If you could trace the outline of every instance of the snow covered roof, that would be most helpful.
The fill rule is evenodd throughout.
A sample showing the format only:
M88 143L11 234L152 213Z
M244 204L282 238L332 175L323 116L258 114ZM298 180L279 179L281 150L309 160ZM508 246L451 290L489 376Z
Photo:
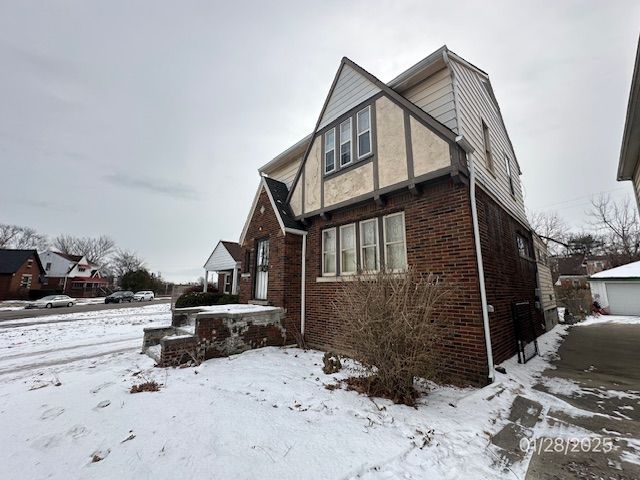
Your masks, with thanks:
M636 261L628 264L616 267L611 269L605 270L590 276L590 279L618 279L627 278L631 279L635 278L640 279L640 261Z

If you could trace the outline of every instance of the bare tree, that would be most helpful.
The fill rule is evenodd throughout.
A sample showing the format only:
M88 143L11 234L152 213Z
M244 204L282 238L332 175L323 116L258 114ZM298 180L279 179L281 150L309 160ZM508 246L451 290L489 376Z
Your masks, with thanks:
M144 268L144 262L135 252L127 250L118 249L111 257L108 265L103 268L114 276L119 279L123 277L127 273L139 270Z
M47 250L49 244L47 236L39 233L35 229L28 227L23 227L14 225L0 224L0 248L27 249L35 249L39 251Z
M604 249L614 266L628 263L640 259L640 223L638 217L637 210L628 197L619 202L611 200L610 195L601 195L592 199L592 208L588 213L596 230L604 238Z
M543 241L552 255L559 255L563 249L569 235L569 228L565 221L555 212L533 212L530 216L530 223L533 229L536 233Z
M53 246L59 251L66 254L86 256L87 260L92 263L99 265L106 262L109 255L114 252L115 243L110 237L103 235L99 237L77 237L69 235L59 235L53 241Z

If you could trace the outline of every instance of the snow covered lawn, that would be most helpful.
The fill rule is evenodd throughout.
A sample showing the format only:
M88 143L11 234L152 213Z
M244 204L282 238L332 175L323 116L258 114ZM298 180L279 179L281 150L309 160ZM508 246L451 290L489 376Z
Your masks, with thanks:
M533 384L535 375L549 364L542 358L535 358L524 367L511 362L506 369L515 382L507 384L502 374L493 385L483 389L435 388L415 409L379 399L374 401L350 391L324 388L350 373L322 374L322 353L291 348L265 348L226 358L210 360L196 368L156 369L151 359L138 353L144 325L169 323L168 304L89 313L88 317L75 322L0 329L0 479L52 478L119 479L232 478L236 479L451 478L514 478L494 465L496 460L489 446L490 435L501 429L515 395ZM565 327L559 327L541 340L542 352L553 352ZM132 385L151 379L163 385L159 392L128 393ZM527 465L516 467L524 474Z

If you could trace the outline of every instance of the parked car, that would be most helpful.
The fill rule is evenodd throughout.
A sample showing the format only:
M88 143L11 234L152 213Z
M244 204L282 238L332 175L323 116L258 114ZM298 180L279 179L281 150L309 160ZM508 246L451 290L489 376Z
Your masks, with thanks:
M143 301L152 301L155 297L154 292L150 291L139 291L134 294L134 300L142 302Z
M132 302L134 300L134 296L133 292L129 291L117 291L106 297L105 298L105 304L112 303Z
M49 295L51 296L46 296L38 300L31 302L27 304L26 308L42 308L65 307L71 307L76 304L76 299L70 297L66 295Z

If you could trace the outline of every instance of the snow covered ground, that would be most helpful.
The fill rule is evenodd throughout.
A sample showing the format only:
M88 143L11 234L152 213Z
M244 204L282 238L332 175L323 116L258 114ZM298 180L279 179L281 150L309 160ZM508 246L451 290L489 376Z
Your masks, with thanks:
M508 376L499 374L495 383L483 389L435 388L415 409L379 399L373 400L344 389L330 390L324 387L353 372L330 375L322 374L322 353L291 348L265 348L226 358L210 360L196 368L155 369L151 359L138 353L144 325L169 323L169 304L86 313L78 321L1 329L0 340L0 479L173 479L177 478L264 479L513 478L513 473L497 468L489 437L503 426L515 395L529 392L538 374L549 365L545 358L535 358L523 367L513 360L506 363ZM559 326L540 340L541 353L553 354L566 327ZM163 384L159 392L128 393L132 385L151 379ZM525 462L511 468L524 479ZM103 459L92 463L94 454Z

